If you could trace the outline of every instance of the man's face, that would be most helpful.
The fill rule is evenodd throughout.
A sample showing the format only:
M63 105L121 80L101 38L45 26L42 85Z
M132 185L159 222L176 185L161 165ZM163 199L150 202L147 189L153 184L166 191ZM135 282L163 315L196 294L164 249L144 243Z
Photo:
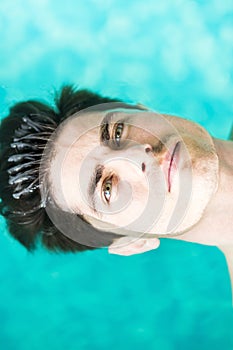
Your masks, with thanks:
M49 176L53 195L57 204L66 211L82 214L87 221L97 228L109 230L123 234L136 233L140 236L146 233L160 236L169 235L176 235L186 231L200 220L202 214L217 186L218 180L218 161L211 137L203 128L192 122L172 116L162 115L153 112L134 109L114 108L114 104L106 105L106 110L97 112L92 110L81 112L71 117L60 128L55 141L55 148L50 167Z

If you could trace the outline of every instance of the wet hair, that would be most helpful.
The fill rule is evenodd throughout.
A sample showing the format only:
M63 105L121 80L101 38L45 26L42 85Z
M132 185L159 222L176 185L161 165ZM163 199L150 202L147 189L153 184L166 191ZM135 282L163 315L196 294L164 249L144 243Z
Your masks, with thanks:
M49 138L55 129L67 118L77 112L88 107L109 102L121 102L117 99L113 99L101 96L88 90L80 90L72 86L64 86L61 90L55 97L55 107L53 108L46 104L33 100L18 103L11 107L8 116L1 121L0 130L0 214L6 218L8 232L32 253L40 242L44 247L50 251L62 252L73 252L94 249L93 247L82 244L75 241L63 234L53 223L45 210L46 204L42 201L39 182L39 170L42 154ZM119 235L99 231L93 227L80 216L78 229L82 235L83 233L88 234L95 240L95 236L101 234L102 239L100 246L106 246L111 244L116 237L119 238ZM62 212L61 208L56 208L58 215L63 215L64 219L64 224L72 225L74 214ZM77 214L76 218L75 225L77 222Z

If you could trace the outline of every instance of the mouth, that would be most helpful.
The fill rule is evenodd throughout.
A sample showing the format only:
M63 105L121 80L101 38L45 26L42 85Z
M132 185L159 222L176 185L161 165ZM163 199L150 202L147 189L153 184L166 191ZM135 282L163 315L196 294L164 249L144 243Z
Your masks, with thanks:
M169 162L167 178L168 184L168 192L171 192L172 178L173 180L174 175L177 170L178 153L180 148L180 144L179 140L176 144L170 157L170 162Z

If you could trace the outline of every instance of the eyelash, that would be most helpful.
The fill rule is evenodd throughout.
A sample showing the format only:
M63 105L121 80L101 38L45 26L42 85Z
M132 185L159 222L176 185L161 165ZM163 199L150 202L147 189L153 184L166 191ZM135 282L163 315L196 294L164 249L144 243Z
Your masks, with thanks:
M119 181L119 179L117 175L111 172L105 179L103 182L101 187L102 197L105 203L110 204L110 203L112 196L116 194ZM111 186L109 187L107 189L107 186ZM109 192L109 194L106 193Z
M112 180L113 176L110 176L112 177L106 179L103 183L102 189L102 193L105 201L108 203L110 202L111 195L112 189ZM106 192L109 191L110 193L110 194L109 198L106 198ZM106 191L106 186L109 185L110 183L111 189L107 190Z
M120 147L120 142L122 135L124 127L124 125L121 121L120 123L116 123L114 127L113 134L114 135L113 139L117 146L118 147ZM118 132L118 136L117 134Z
M120 143L124 128L124 123L120 122L116 123L115 123L112 129L112 133L111 131L109 134L109 126L111 126L107 123L102 126L101 131L101 141L106 145L111 145L119 148L121 145ZM112 134L112 137L110 139L110 133Z

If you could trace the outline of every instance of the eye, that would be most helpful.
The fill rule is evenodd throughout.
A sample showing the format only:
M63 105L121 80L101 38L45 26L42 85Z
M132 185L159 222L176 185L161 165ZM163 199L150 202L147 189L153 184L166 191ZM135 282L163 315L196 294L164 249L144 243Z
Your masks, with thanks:
M120 146L120 141L121 139L124 126L124 124L123 123L119 123L117 124L116 125L116 126L114 134L114 140L116 143L119 148Z
M112 176L111 178L106 180L103 185L102 191L104 198L108 204L109 202L111 197L112 189Z

